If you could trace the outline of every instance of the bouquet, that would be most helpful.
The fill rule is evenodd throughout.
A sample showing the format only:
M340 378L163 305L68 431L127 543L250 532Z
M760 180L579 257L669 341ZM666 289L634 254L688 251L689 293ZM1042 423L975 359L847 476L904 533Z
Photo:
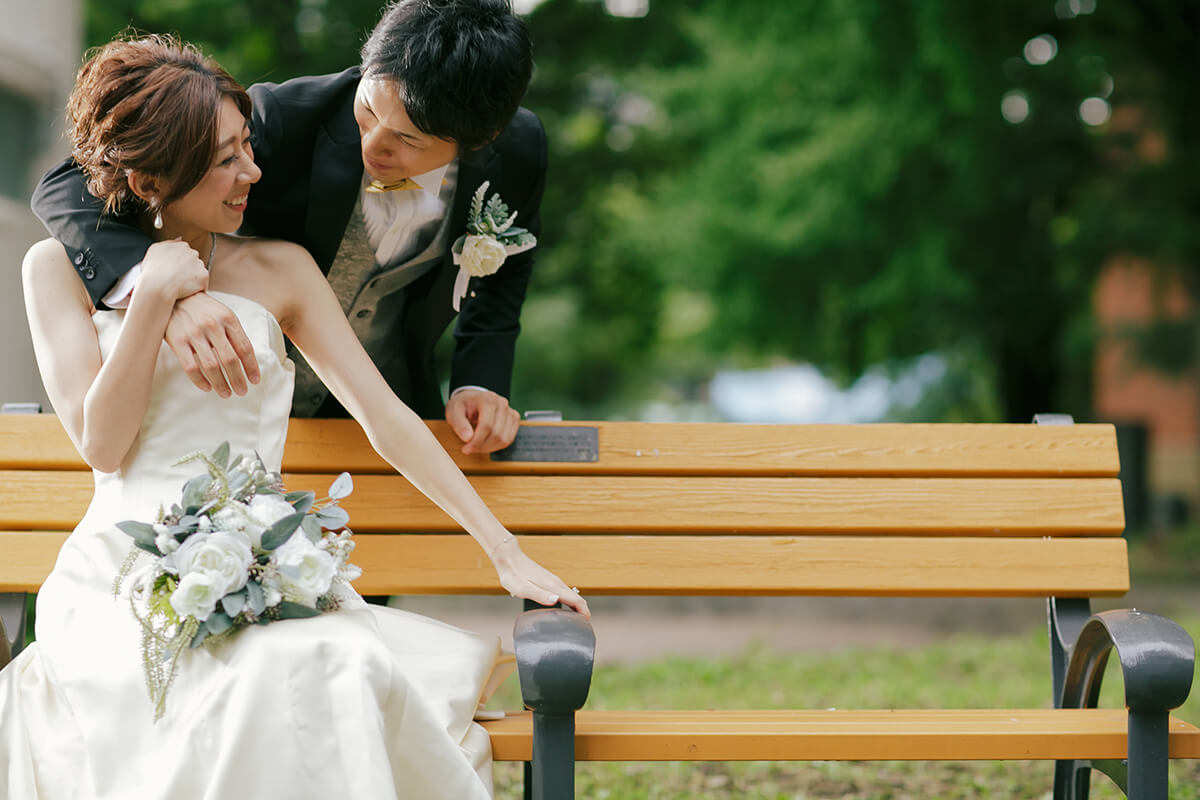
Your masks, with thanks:
M146 682L157 720L161 716L183 647L195 648L222 640L248 625L313 616L339 607L338 592L362 573L347 560L354 545L347 527L348 515L337 503L352 492L352 480L346 472L336 477L327 497L318 501L313 492L284 492L280 475L267 471L257 454L245 454L231 461L227 441L210 453L195 452L175 463L202 461L208 469L184 483L181 499L168 510L161 508L154 523L130 520L117 523L118 528L133 538L135 547L116 580L114 590L118 593L141 551L150 553L155 559L131 578L130 605L142 628L141 649Z

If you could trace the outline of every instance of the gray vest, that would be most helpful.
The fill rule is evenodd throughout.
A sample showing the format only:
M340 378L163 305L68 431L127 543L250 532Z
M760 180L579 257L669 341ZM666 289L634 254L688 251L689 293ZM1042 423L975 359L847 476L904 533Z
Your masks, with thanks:
M384 267L378 264L366 233L360 201L356 205L327 278L359 340L373 360L378 363L385 350L398 348L398 343L393 338L401 323L394 310L386 315L375 313L381 300L403 292L408 285L438 265L444 257L447 245L449 213L445 214L435 236L413 256L401 262ZM302 417L313 416L330 393L298 351L290 348L290 356L296 365L292 415ZM403 303L387 303L390 309L402 308Z

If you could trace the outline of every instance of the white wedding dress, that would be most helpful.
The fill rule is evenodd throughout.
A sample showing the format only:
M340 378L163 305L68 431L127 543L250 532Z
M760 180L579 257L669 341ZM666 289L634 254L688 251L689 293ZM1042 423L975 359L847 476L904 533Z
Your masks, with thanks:
M95 473L96 493L87 513L63 548L37 599L36 641L0 673L0 799L127 800L329 799L488 798L491 793L490 740L473 718L477 705L512 668L495 637L478 636L410 613L368 605L355 595L341 610L311 618L250 627L216 646L185 651L162 718L156 723L143 678L138 629L125 595L113 597L113 581L133 542L112 524L125 519L152 520L160 505L177 501L183 481L202 470L197 463L171 466L182 455L229 441L233 454L256 450L270 469L279 470L290 409L293 373L278 323L264 307L242 296L219 295L239 315L259 362L262 380L244 396L225 400L194 388L165 344L159 355L149 408L136 441L117 473ZM103 311L94 316L102 353L112 352L124 312Z

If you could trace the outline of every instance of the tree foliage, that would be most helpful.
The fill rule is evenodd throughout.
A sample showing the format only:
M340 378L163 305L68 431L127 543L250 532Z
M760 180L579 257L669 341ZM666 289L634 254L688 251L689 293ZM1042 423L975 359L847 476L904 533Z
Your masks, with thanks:
M651 396L692 399L717 367L781 360L811 361L847 380L871 364L898 362L934 350L971 360L994 381L1002 417L1019 421L1048 408L1086 416L1093 331L1088 306L1096 272L1110 252L1132 249L1175 264L1195 264L1200 235L1190 216L1197 208L1196 150L1189 141L1197 111L1187 79L1196 72L1199 1L1102 4L1081 0L1038 0L985 4L938 0L787 2L732 0L655 0L642 19L615 18L594 0L545 0L530 16L538 67L526 104L541 114L550 135L551 159L538 267L523 318L515 386L517 405L562 407L569 415L630 415ZM129 23L151 30L174 29L205 47L245 82L340 69L356 60L358 45L379 16L378 0L128 0L119 4L92 0L88 16L93 44ZM1090 127L1080 120L1080 102L1089 96L1141 109L1147 125ZM1169 140L1167 155L1151 163L1130 154L1148 124ZM1033 64L1023 49L1034 36L1052 36L1054 58ZM1000 105L1008 94L1027 104L1027 119L1006 121Z

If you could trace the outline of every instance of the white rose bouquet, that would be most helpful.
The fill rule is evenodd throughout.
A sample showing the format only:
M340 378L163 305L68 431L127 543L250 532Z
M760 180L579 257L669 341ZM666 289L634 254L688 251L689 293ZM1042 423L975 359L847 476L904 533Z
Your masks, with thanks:
M468 214L467 232L456 240L451 249L453 261L460 269L453 295L454 310L458 311L470 277L485 277L498 271L508 256L529 250L537 244L536 237L526 229L514 226L518 212L511 212L497 192L485 201L490 182L484 181L475 192Z
M312 616L339 607L337 591L362 573L347 561L353 546L346 513L337 503L352 492L351 476L342 472L330 487L328 496L318 501L313 492L284 492L280 475L268 471L256 454L245 454L231 462L227 441L210 454L195 452L176 463L203 461L208 470L184 483L180 502L159 511L156 522L122 521L116 526L134 539L135 547L114 583L118 593L141 551L154 555L154 561L131 577L130 607L142 627L142 654L147 686L158 719L161 715L184 646L197 647L220 641L247 625Z

